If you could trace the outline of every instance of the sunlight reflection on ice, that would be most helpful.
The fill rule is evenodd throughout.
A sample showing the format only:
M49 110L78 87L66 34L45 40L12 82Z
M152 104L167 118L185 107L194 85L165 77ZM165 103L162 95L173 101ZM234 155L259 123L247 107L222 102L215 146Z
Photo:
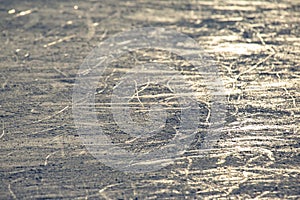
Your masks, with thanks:
M213 46L210 50L210 51L215 52L221 53L221 52L225 53L229 53L240 54L240 55L244 54L248 55L253 53L256 52L263 50L265 47L259 44L249 43L250 44L246 43L222 43L222 44L215 46Z

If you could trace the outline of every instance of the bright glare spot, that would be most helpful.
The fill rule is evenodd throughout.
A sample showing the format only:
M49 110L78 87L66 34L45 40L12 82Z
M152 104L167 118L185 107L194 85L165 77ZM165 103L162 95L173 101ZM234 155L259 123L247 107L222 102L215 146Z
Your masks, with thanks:
M238 44L230 43L223 43L223 44L215 46L213 49L214 52L222 52L238 54L242 55L243 54L245 55L262 50L263 46L258 44L254 44L242 43Z
M17 16L19 17L20 16L24 16L32 13L32 10L28 10L20 12Z
M75 4L74 9L77 10L78 8L77 4L76 6Z
M14 9L12 9L8 11L8 14L13 14L17 11Z
M97 23L93 23L93 26L98 26L100 24L96 22Z
M67 24L68 25L72 25L74 23L71 21L67 21L66 25Z

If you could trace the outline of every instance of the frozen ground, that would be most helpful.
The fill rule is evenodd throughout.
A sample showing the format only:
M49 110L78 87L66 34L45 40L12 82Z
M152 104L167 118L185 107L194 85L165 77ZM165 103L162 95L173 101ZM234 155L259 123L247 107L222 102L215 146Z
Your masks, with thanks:
M0 140L1 144L0 161L0 199L170 199L217 198L300 199L300 140L299 136L300 102L300 27L300 4L299 0L273 1L241 1L237 0L219 1L118 1L114 0L100 1L1 1L0 2L0 53L0 120L1 125ZM83 60L98 43L116 33L134 28L134 27L156 26L174 29L188 35L200 43L219 63L221 76L226 86L228 112L221 139L209 157L201 157L197 150L201 149L201 138L196 139L187 153L173 164L159 171L140 174L118 172L97 161L82 144L72 119L72 89L77 71Z

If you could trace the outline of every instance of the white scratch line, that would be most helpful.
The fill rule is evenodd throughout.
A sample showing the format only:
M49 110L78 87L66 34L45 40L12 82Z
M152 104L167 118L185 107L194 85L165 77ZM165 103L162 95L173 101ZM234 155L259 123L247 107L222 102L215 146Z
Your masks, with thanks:
M46 156L44 164L45 167L48 163L48 159L51 158L49 157L55 154L55 153L59 151L54 151L56 152L53 152Z
M54 45L68 40L76 36L75 34L73 35L64 37L56 41L54 41L44 45L44 47L49 47Z
M69 106L66 106L66 107L59 111L55 113L54 114L39 120L31 123L32 124L38 123L52 118L53 117L63 112L69 108Z
M4 122L3 123L3 128L1 136L0 134L0 139L3 137L5 133Z
M8 189L10 193L13 198L13 199L17 199L16 195L14 193L11 189L11 185L9 183L8 188Z

